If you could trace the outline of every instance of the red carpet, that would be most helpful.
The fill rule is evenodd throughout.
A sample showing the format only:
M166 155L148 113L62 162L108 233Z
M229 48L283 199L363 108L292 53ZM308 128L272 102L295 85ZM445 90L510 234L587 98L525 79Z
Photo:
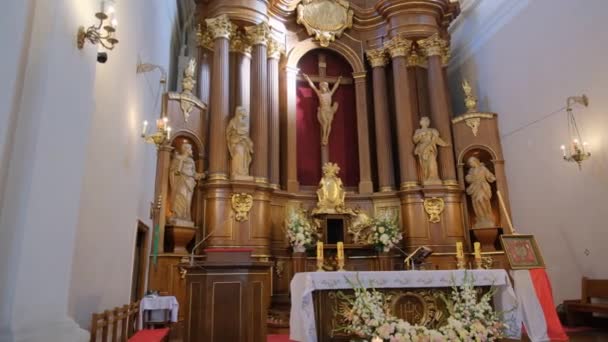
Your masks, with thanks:
M292 340L290 340L288 335L267 335L267 342L289 342Z

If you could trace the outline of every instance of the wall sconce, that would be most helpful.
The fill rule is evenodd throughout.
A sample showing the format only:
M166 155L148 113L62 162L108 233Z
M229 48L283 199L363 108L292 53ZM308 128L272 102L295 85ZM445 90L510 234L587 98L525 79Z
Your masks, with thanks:
M157 149L170 141L171 133L171 128L168 124L168 117L166 116L166 112L164 104L161 104L161 119L156 119L156 132L148 135L148 122L143 120L143 124L141 136L145 142L156 145ZM161 77L159 82L163 90L163 94L167 92L167 74L163 67L154 64L146 63L141 63L137 65L136 73L138 74L150 72L155 70L159 70L161 74Z
M80 26L77 35L77 45L79 49L82 49L87 40L92 44L97 45L98 43L108 50L112 50L119 41L115 37L116 29L118 24L115 14L116 8L113 0L106 0L102 2L101 11L96 13L95 16L99 21L98 25L93 25L86 29L84 26ZM103 53L98 53L98 62L103 63L107 60L107 54Z
M572 141L567 149L566 145L561 145L561 148L564 160L570 162L577 162L580 171L582 167L582 162L590 157L591 155L586 149L588 146L587 142L582 140L580 133L577 126L572 108L573 105L577 103L587 107L589 103L586 95L580 96L572 96L567 98L567 106L566 106L568 125L568 133Z
M171 128L168 124L168 119L165 115L161 119L157 119L156 122L157 131L151 134L147 134L148 128L148 122L144 120L143 124L141 136L145 142L156 145L158 148L166 143L170 141Z

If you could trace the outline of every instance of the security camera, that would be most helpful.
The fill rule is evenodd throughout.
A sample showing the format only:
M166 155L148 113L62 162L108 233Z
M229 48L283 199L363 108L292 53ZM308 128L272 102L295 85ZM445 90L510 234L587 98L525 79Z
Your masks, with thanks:
M99 52L97 55L97 62L102 63L102 64L107 62L108 56L106 52Z

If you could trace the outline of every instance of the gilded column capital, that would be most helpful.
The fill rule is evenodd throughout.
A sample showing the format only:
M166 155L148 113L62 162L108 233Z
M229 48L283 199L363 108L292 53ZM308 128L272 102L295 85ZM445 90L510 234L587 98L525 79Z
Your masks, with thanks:
M196 36L197 44L200 48L201 47L205 48L209 50L213 50L213 38L210 31L205 27L202 26L204 25L199 24L197 28Z
M252 45L267 45L268 39L270 38L270 34L271 30L269 25L265 22L261 22L261 23L257 25L251 26L245 28L247 36L250 41Z
M366 54L369 61L372 67L382 67L386 65L387 63L386 50L383 48L376 48L378 49L374 49L366 50Z
M279 59L280 57L284 52L285 51L283 45L277 40L271 37L268 40L268 47L267 52L269 60L270 59Z
M418 41L418 45L426 56L439 56L443 58L443 56L446 52L446 49L449 49L447 40L440 38L438 33L436 33L431 36L424 39Z
M392 58L403 56L407 56L411 49L412 45L412 41L404 38L400 36L397 36L384 43L384 47L390 54Z
M205 20L207 25L207 27L210 32L213 39L223 38L230 39L232 29L233 25L229 19L227 15L224 14L214 18L210 18Z
M238 26L234 25L233 30L231 34L230 47L230 52L236 52L241 53L247 55L251 55L251 46L246 36L241 32L243 31L238 30Z

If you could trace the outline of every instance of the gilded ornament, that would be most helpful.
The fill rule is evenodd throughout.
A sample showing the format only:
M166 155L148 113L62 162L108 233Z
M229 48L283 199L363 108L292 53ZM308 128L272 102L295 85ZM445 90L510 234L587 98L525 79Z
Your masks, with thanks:
M373 233L371 230L373 223L373 219L363 210L359 209L355 209L353 212L355 216L350 221L348 228L348 233L352 235L352 240L354 244L371 244L371 234Z
M321 46L326 47L333 41L343 33L345 29L352 27L353 19L353 10L349 8L349 1L343 0L302 0L297 9L297 23L304 25L309 35L314 35L315 39L318 40Z
M275 268L275 272L277 276L278 279L281 279L283 275L285 268L285 261L283 260L276 260L274 263Z
M233 29L231 36L230 45L230 51L242 53L247 55L251 55L251 46L246 35L242 31L238 30L238 27L234 24Z
M244 193L237 194L233 194L231 198L232 209L235 213L235 220L238 222L246 221L253 204L253 198L250 194Z
M323 167L323 176L319 183L319 188L317 192L318 199L317 206L313 211L313 214L332 213L339 213L344 211L344 202L346 193L341 180L337 175L339 173L340 169L338 165L334 163L326 163Z
M426 56L439 56L443 57L449 50L448 42L444 39L440 38L438 33L436 33L431 36L427 38L418 41L418 45L422 50Z
M479 117L471 117L473 118L465 119L465 124L469 127L470 127L474 136L477 136L481 120Z
M194 87L196 83L196 78L195 74L196 70L196 60L192 57L189 61L187 66L184 70L182 82L182 93L168 92L168 99L178 100L180 103L180 107L184 116L184 121L187 122L191 113L194 108L205 109L206 105L193 93Z
M434 198L429 198L425 199L423 205L426 212L429 216L429 222L434 223L440 223L440 216L443 211L445 207L444 199L440 198L432 197Z
M389 51L392 58L403 56L407 56L411 49L412 45L412 41L411 41L400 36L397 36L384 43L384 48Z
M283 45L281 45L279 41L271 37L271 38L268 39L268 45L267 50L268 58L273 59L279 59L281 55L285 52Z
M477 100L475 97L472 93L472 89L469 83L465 78L462 83L462 88L464 92L465 96L465 104L468 113L476 112L477 110Z
M231 31L233 26L227 15L224 14L217 17L213 18L206 19L207 28L210 32L213 39L223 38L230 39Z
M271 29L269 25L265 22L261 22L261 23L253 26L249 26L245 28L248 40L250 41L251 45L266 45L270 37Z
M387 64L386 50L383 48L376 48L378 49L374 49L366 50L366 54L369 61L372 67L381 67Z
M200 24L198 24L196 35L197 45L205 48L209 50L213 50L214 46L213 38L209 29Z

